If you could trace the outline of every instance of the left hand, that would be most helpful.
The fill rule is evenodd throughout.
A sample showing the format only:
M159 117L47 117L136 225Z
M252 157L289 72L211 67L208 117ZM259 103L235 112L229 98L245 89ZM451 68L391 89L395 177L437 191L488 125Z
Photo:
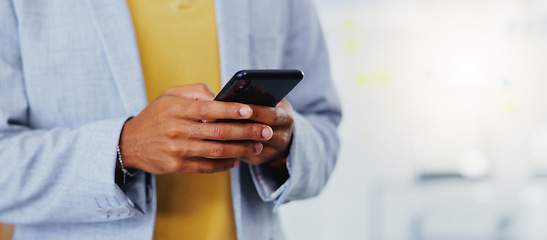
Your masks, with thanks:
M292 106L287 100L283 99L275 108L255 105L249 105L254 112L249 120L251 120L268 125L273 129L273 137L266 141L261 141L263 144L263 150L259 155L242 157L239 159L251 165L257 165L271 161L284 160L288 155L291 141L293 134L293 125Z

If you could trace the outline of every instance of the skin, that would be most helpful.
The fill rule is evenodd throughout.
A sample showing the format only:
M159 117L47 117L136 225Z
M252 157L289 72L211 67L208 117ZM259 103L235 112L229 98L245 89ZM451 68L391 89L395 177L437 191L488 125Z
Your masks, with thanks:
M146 107L140 114L126 122L123 128L120 141L120 148L125 167L141 169L154 174L167 174L210 173L228 170L239 165L239 160L255 165L273 161L279 161L286 158L293 131L292 107L288 101L284 100L275 107L269 107L214 101L215 94L204 84L195 84L169 88L160 96ZM256 123L226 122L217 122L213 119L234 119L251 120Z

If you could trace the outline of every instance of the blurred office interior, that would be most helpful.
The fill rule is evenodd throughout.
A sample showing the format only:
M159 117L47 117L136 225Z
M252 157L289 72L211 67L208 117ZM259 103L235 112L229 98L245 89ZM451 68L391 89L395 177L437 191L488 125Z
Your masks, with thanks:
M281 208L283 224L290 239L452 240L526 240L547 239L547 1L541 0L315 0L330 50L334 78L343 103L344 117L340 130L342 146L338 165L327 187L320 196L309 200L292 202Z

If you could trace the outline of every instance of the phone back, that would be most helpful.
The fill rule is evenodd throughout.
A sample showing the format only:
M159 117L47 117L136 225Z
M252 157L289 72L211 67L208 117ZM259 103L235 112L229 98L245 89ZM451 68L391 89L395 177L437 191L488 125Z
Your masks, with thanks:
M219 101L238 102L242 103L274 107L303 79L303 73L299 70L242 70L235 74L229 82L225 86L215 99Z

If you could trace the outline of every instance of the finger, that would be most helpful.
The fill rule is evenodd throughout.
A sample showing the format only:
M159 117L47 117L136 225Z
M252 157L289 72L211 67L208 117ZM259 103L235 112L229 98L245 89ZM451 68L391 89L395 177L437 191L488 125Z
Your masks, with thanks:
M277 154L278 150L278 148L274 146L266 144L263 144L263 149L259 155L241 157L240 160L252 165L258 165L269 161L274 158Z
M189 101L186 99L178 99L172 112L175 117L186 119L192 119L198 121L209 119L247 119L251 117L253 113L253 111L251 107L245 104L229 102L211 101Z
M180 86L176 86L169 88L162 94L167 95L176 96L189 99L198 100L214 100L215 95L209 87L209 86L203 83L199 83L197 84L193 84Z
M266 158L265 158L261 156L253 156L251 157L246 157L238 158L242 161L248 164L253 165L259 165L266 162Z
M176 173L212 173L230 170L230 169L239 166L239 160L235 158L223 159L212 159L196 157L197 158L190 158L183 161L179 161L180 164L174 168Z
M278 150L277 146L275 146L268 144L263 144L263 149L259 155L256 155L259 157L268 158L274 156L278 151ZM255 157L256 156L251 156L251 157Z
M292 113L283 108L277 107L271 108L273 107L269 107L254 105L250 105L252 109L253 113L250 119L257 122L266 124L271 126L275 126L292 125L293 122Z
M257 165L277 159L284 156L284 153L279 147L265 143L263 148L259 155L253 156L241 157L240 160L252 165Z
M292 126L288 126L288 127L276 127L272 137L266 142L269 144L276 146L282 146L288 144L290 141L292 137Z
M261 142L251 141L230 141L226 142L218 141L192 141L188 143L189 147L187 154L189 156L195 157L214 158L235 158L247 156L252 156L257 155L261 152L263 148L263 144Z
M292 106L288 100L284 99L283 99L275 106L281 108L282 108L286 110L291 110L292 112Z
M220 140L224 141L231 140L255 140L259 141L261 140L265 141L271 139L274 134L272 128L266 125L255 123L198 123L188 127L184 127L180 134L185 133L190 137L193 138L211 140Z

